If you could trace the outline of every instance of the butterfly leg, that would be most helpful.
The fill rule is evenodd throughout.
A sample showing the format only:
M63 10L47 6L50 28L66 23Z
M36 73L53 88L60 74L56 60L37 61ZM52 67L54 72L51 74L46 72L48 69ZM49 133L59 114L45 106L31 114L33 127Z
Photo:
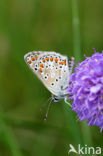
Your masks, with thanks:
M64 99L65 103L67 104L71 107L73 106L69 103L68 103L67 99L67 95Z

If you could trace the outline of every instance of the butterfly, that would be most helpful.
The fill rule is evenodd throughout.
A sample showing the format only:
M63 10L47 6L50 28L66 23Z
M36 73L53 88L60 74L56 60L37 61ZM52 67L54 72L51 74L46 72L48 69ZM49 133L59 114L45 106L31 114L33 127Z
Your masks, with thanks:
M74 59L72 56L69 60L67 57L56 52L36 51L35 51L27 53L24 57L24 61L25 60L27 64L30 68L37 76L42 82L47 89L52 93L52 98L54 102L57 102L63 98L64 98L66 103L68 103L66 99L67 99L67 89L69 84L70 76L71 75L74 61Z

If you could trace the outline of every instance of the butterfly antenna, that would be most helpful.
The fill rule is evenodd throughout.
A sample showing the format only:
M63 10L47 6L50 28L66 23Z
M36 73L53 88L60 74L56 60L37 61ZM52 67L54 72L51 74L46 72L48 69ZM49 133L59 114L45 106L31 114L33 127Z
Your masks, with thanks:
M47 120L48 113L52 102L53 101L53 97L49 98L50 101L49 102L47 110L45 115L44 120Z
M67 104L72 108L72 106L69 102L68 104L67 98L66 96L64 99L64 100L66 104Z

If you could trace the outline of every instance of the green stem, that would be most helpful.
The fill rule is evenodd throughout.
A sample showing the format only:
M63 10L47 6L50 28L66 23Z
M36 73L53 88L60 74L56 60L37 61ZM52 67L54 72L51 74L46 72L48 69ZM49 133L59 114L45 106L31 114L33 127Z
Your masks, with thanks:
M78 0L72 0L72 19L73 33L73 49L74 55L77 60L81 60L81 47L80 32L80 24L78 12Z
M12 156L22 156L22 155L18 147L18 145L15 139L15 136L13 134L11 129L9 129L11 128L7 126L2 116L2 112L0 107L0 132L1 138L3 135L3 138L6 144L9 148L11 152Z
M87 146L92 146L93 145L92 140L91 134L90 127L89 128L86 122L82 122L81 129L82 131L82 135L84 143L85 144L89 145Z
M81 45L80 30L80 24L78 6L78 2L80 1L76 0L72 0L72 17L73 33L73 46L74 56L77 60L81 61ZM82 127L81 125L82 136L84 144L88 144L92 145L92 140L90 130L86 123L81 122L83 123L81 123Z
M70 142L77 145L78 144L83 144L82 141L81 134L80 133L80 129L78 123L76 122L76 118L73 114L73 113L70 109L70 107L66 104L63 103L64 107L63 105L64 109L64 113L66 121L66 126L68 130L68 137L69 139L71 133L72 139L73 142Z

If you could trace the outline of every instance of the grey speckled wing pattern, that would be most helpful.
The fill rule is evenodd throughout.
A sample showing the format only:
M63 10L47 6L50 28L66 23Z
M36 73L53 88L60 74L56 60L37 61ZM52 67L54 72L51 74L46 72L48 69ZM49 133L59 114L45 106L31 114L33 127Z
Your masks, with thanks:
M71 72L72 72L73 62L74 59L72 57L69 61L67 57L55 52L50 52L36 51L32 51L34 52L30 52L25 55L24 58L27 64L30 68L37 76L51 93L56 97L59 99L63 98L67 93L66 92L67 88L69 84L69 80Z

